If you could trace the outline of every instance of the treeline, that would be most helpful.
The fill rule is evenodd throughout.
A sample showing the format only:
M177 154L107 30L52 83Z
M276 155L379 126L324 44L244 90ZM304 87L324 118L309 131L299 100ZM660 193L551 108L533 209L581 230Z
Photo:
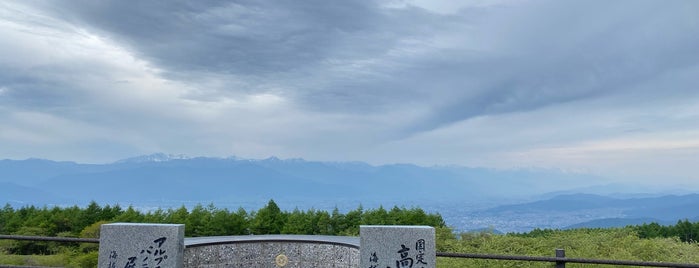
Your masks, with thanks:
M699 263L699 248L697 243L699 231L699 222L680 221L675 225L662 226L656 223L620 228L610 228L563 230L538 229L525 233L511 233L499 235L488 232L465 233L457 234L447 227L439 214L426 213L418 208L365 209L361 207L344 213L311 209L305 210L282 211L271 199L267 205L256 211L220 209L212 205L204 206L198 205L190 209L184 207L143 212L131 207L123 208L117 205L101 206L94 202L85 207L40 207L28 206L16 209L6 204L0 211L0 234L34 235L96 238L99 234L99 226L104 223L118 222L182 223L186 225L186 236L197 236L263 234L301 234L358 235L360 225L428 225L436 227L437 250L443 252L550 256L556 248L566 249L566 255L582 258ZM0 240L0 264L18 265L76 267L97 267L97 244L89 244ZM541 267L542 263L467 259L439 258L437 267Z
M657 223L653 223L638 225L633 225L625 227L624 229L631 229L640 239L663 238L677 238L683 242L699 242L699 222L692 222L686 219L684 220L680 220L674 225L662 225ZM508 235L522 237L534 238L543 237L547 237L559 232L561 230L549 229L541 229L537 228L529 232L521 233L508 233ZM593 231L603 231L611 228L580 228L583 229Z
M346 213L339 212L337 208L330 212L312 209L304 210L282 211L274 201L270 200L267 205L256 211L249 212L242 208L233 211L216 207L212 204L206 206L198 205L189 210L185 206L175 209L161 209L145 212L137 210L130 206L124 209L118 205L101 206L95 202L91 202L87 207L42 207L28 206L16 209L7 204L0 211L0 234L78 237L97 237L99 224L111 222L174 223L185 224L185 235L189 237L225 235L272 234L346 235L359 235L359 225L427 225L437 227L445 227L445 223L440 214L427 213L419 208L401 208L397 207L387 210L382 207L364 210L361 206Z
M685 242L699 242L699 222L691 222L687 219L678 221L676 225L661 225L657 223L644 224L639 226L633 226L634 230L636 231L640 238L659 238L676 237Z

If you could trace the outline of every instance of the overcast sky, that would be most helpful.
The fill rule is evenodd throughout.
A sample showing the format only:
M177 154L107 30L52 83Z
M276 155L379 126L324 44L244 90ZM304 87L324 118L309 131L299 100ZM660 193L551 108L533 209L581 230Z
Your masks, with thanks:
M0 159L22 159L32 157L93 163L109 162L128 157L159 152L197 156L264 158L271 156L326 161L363 161L374 164L401 163L506 168L550 168L604 175L612 179L681 183L699 182L699 1L443 1L427 0L405 1L192 1L54 0L50 1L8 0L0 2Z

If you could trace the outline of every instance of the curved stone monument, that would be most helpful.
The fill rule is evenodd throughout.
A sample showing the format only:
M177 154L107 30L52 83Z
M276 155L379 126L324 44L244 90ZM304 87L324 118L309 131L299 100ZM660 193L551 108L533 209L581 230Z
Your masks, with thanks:
M232 236L189 238L185 238L184 267L329 267L338 267L347 268L359 266L359 237L303 235L251 235L247 236Z

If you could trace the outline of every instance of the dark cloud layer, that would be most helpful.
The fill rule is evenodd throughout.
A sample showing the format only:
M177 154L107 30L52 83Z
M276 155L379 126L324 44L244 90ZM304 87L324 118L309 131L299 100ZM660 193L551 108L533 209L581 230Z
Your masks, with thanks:
M356 60L380 60L404 38L421 38L430 31L438 29L439 25L429 25L435 20L434 16L418 9L398 10L387 10L379 8L378 3L373 1L346 1L338 2L316 1L292 2L242 1L238 2L222 1L185 1L141 2L137 4L120 1L56 1L42 4L55 15L82 27L86 27L134 48L140 56L156 64L174 77L184 79L197 79L191 72L207 72L235 76L251 76L257 79L286 84L292 88L290 94L311 102L320 98L316 104L330 103L339 104L343 102L338 96L357 94L357 103L380 104L371 98L387 94L394 95L406 89L364 89L376 81L369 79L327 72L328 62L336 61L342 64ZM300 77L311 81L286 81L288 77ZM251 88L229 90L251 90ZM330 104L327 108L339 106Z
M438 15L419 8L387 9L372 1L314 1L292 2L247 1L143 1L135 3L122 1L52 1L47 9L75 24L87 26L136 49L140 56L156 64L174 77L197 79L188 74L195 71L235 76L248 76L288 87L285 93L311 109L348 112L377 111L394 107L394 103L429 95L438 95L434 103L422 103L433 110L433 115L409 128L420 132L481 115L526 111L549 105L612 94L659 74L695 64L699 57L694 51L699 45L695 3L681 1L668 3L642 1L605 3L591 2L562 3L545 1L515 8L462 10L462 14ZM327 68L352 62L359 60L375 60L378 64L365 67L367 72L383 73L381 78L358 73L341 73ZM401 41L437 39L444 36L459 39L447 49L424 44L402 47ZM390 52L402 49L423 49L420 55L405 54L391 56ZM249 86L245 88L227 88L236 91L266 91L270 88ZM484 44L474 49L471 42Z
M324 1L283 2L249 1L146 1L135 3L120 1L57 1L49 3L55 14L80 25L86 25L133 47L145 57L169 69L181 71L200 70L238 74L260 74L286 71L308 65L340 52L335 51L356 34L382 27L384 18L378 14L373 2L349 1L331 3ZM370 50L372 45L356 44L360 47ZM347 53L362 53L356 51Z

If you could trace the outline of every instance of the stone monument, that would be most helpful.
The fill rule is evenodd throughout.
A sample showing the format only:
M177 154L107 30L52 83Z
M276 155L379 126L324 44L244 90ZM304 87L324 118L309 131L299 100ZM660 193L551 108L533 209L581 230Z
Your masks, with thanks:
M105 268L183 268L184 244L184 224L148 224L126 223L116 223L114 224L106 224L101 226L99 250L98 267Z
M360 268L436 268L436 263L435 228L427 226L366 226L364 225L360 227Z

